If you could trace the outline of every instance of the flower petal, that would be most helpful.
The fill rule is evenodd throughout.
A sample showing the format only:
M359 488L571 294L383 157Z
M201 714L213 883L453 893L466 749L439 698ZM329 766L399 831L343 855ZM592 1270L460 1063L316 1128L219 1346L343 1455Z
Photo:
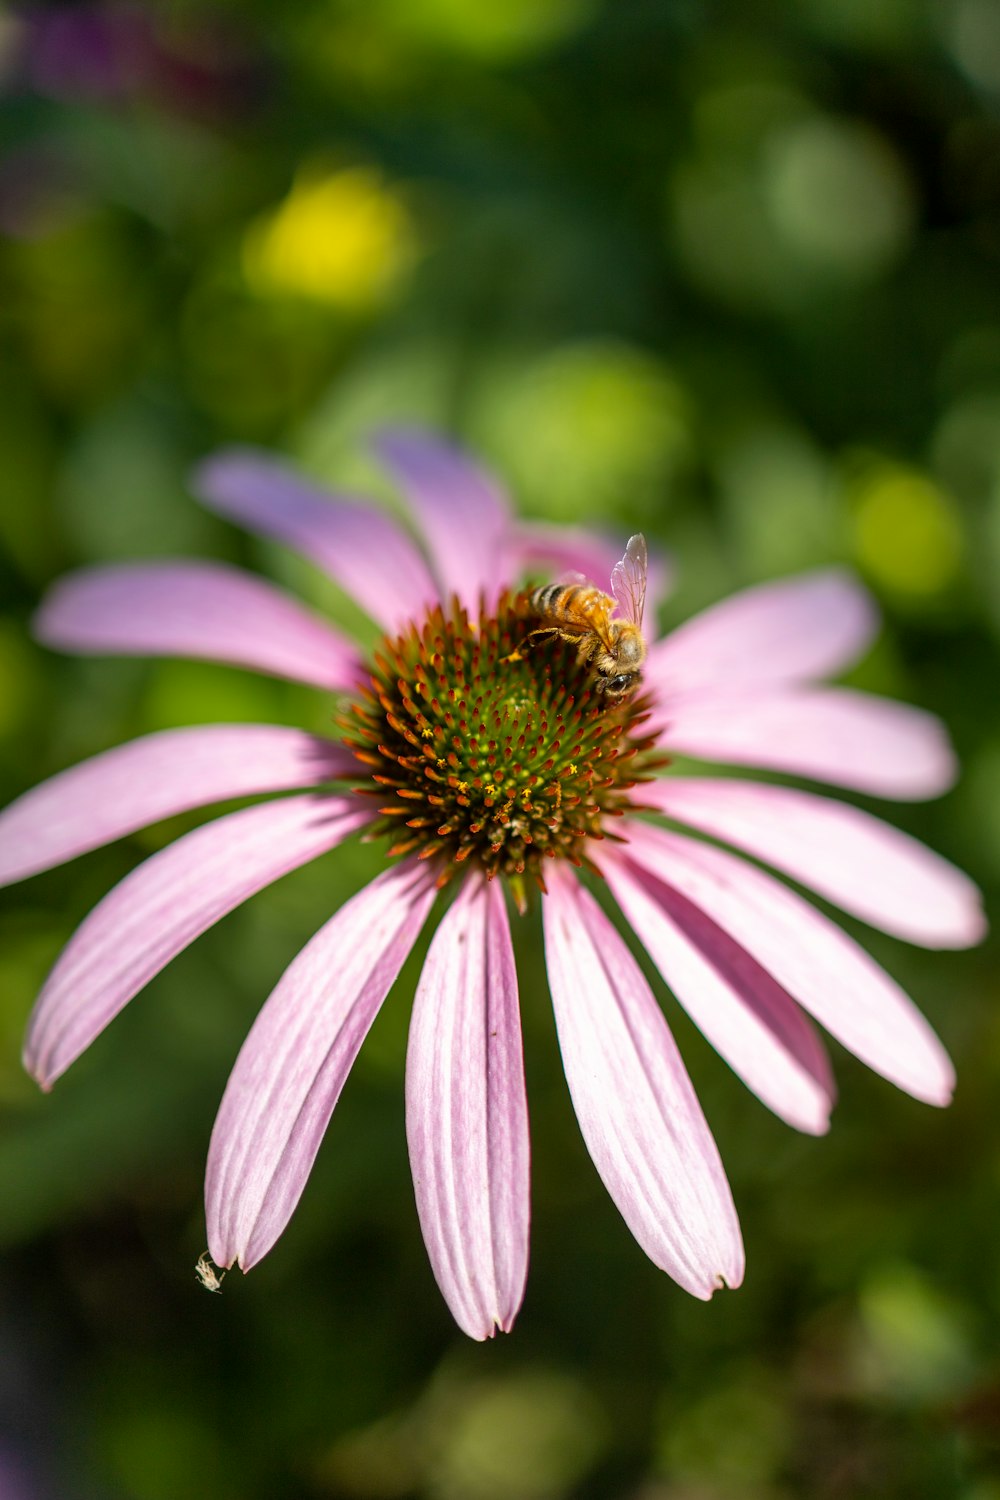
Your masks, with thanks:
M679 892L632 862L614 856L603 865L611 891L670 989L714 1048L761 1101L791 1127L816 1135L827 1132L836 1089L826 1052L815 1031L790 996L739 945Z
M321 567L384 629L395 634L437 601L437 590L417 546L394 520L367 501L346 499L331 494L305 480L292 467L254 450L234 449L213 456L196 470L192 488L207 505L241 524L287 543Z
M516 970L501 882L469 881L443 918L430 949L414 1000L407 1057L406 1112L411 1168L422 1231L436 1279L457 1322L469 1336L481 1340L510 1329L522 1301L528 1266L529 1195L529 1139Z
M842 688L823 688L778 694L717 695L662 705L667 719L659 732L664 748L705 760L779 770L898 800L918 800L939 795L953 783L957 765L943 725L934 715L906 704Z
M641 799L670 817L739 847L779 869L851 913L888 932L929 948L965 947L980 941L986 930L979 890L963 872L916 840L853 806L796 789L730 780L669 777L641 786Z
M320 618L266 582L240 570L217 564L185 561L95 568L68 575L56 584L36 615L36 633L46 644L68 652L195 657L232 663L332 690L348 689L357 679L360 670L355 649Z
M335 846L369 819L367 810L358 808L356 799L311 794L247 808L196 829L148 859L115 887L84 920L56 963L33 1010L25 1046L25 1066L46 1089L82 1053L128 1001L194 939L255 892Z
M718 1152L663 1016L633 956L602 910L568 871L555 866L543 904L546 960L565 1072L582 1133L600 1175L633 1235L652 1260L695 1296L708 1299L718 1287L740 1285L745 1267L738 1220Z
M834 675L858 659L877 632L879 618L870 596L849 574L836 570L816 572L744 590L691 618L651 649L646 666L647 677L662 693L672 695L721 687L775 686Z
M508 529L504 547L503 580L512 586L525 573L542 574L552 580L564 573L581 573L605 591L609 590L612 570L619 561L623 550L623 538L614 540L580 528L519 521ZM647 628L658 604L670 589L672 571L669 562L653 553L650 557L647 585Z
M297 1204L341 1090L369 1028L416 939L433 902L436 888L426 866L409 863L392 867L347 902L311 940L286 971L254 1023L229 1078L212 1135L206 1179L206 1207L210 1253L217 1265L230 1266L237 1259L245 1272L260 1260L282 1233Z
M171 730L146 736L96 756L43 782L0 812L0 886L49 869L174 814L230 798L316 785L356 770L355 759L338 745L292 728L247 724L229 724Z
M941 1106L950 1102L955 1073L939 1040L904 992L855 942L796 893L738 857L682 836L632 823L628 855L643 868L681 892L729 934L851 1052L884 1077L918 1099Z
M507 507L496 482L457 450L421 432L400 429L380 433L374 445L378 457L390 471L416 515L428 545L444 599L455 593L474 618L478 616L481 594L491 603L501 583L502 538L507 524Z

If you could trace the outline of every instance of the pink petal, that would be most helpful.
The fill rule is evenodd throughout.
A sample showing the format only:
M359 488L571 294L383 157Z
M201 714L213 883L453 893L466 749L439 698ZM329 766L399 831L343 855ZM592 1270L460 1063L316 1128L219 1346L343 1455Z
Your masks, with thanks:
M790 889L736 856L676 834L670 834L635 823L630 825L629 856L647 871L684 894L741 945L840 1042L874 1070L916 1098L938 1105L948 1104L954 1084L954 1072L939 1039L899 986L847 935Z
M779 770L898 800L917 800L942 794L953 782L957 767L944 727L935 716L906 704L842 688L822 688L778 694L717 695L660 705L665 718L660 737L664 748L705 760Z
M509 527L504 548L503 579L509 585L514 585L526 573L553 580L565 573L581 573L606 592L610 590L611 571L620 559L624 545L622 536L613 540L580 528L523 522L518 522ZM672 570L663 557L654 554L650 556L647 586L646 635L652 634L651 624L658 604L669 590Z
M749 782L672 777L641 786L641 799L670 817L737 846L777 868L853 914L886 931L930 948L966 947L981 940L986 930L979 891L962 871L914 839L855 807L794 789Z
M507 914L500 882L469 880L442 920L430 949L416 993L407 1056L406 1112L410 1159L421 1227L436 1279L457 1322L469 1336L481 1340L510 1329L522 1301L528 1266L529 1195L529 1138L516 972Z
M737 943L679 893L632 862L614 856L603 864L609 885L630 924L673 993L709 1041L756 1096L791 1127L816 1135L826 1133L836 1090L825 1048L795 1002Z
M417 546L391 518L369 502L337 497L306 481L289 466L253 450L234 449L212 457L195 472L193 487L204 503L241 524L287 543L323 568L382 628L395 634L437 601L437 591Z
M375 443L375 452L391 473L415 513L428 545L443 598L456 594L472 616L477 617L481 594L491 603L503 581L501 541L507 525L507 507L497 483L456 449L417 431L395 430L381 433Z
M206 1206L210 1254L218 1265L229 1266L237 1259L245 1272L261 1259L278 1239L297 1205L337 1100L367 1032L419 933L436 893L427 867L409 862L389 869L346 903L297 956L260 1012L240 1052L228 1082L213 1131L206 1178Z
M143 987L199 935L260 889L332 848L368 820L367 810L358 808L356 800L330 796L306 795L247 808L198 828L145 861L113 889L85 919L57 961L36 1004L29 1024L24 1059L27 1068L47 1089Z
M336 691L351 687L360 673L355 649L320 618L261 579L225 565L197 562L168 562L90 569L69 575L56 584L36 616L36 634L46 644L65 651L206 658L233 663Z
M854 662L864 651L878 630L878 617L871 598L849 574L830 569L744 590L690 619L652 648L647 663L647 677L665 696L720 687L774 686L833 675Z
M600 1175L633 1235L653 1261L693 1295L706 1299L719 1287L740 1285L745 1267L737 1217L718 1152L663 1016L632 954L598 905L566 869L555 867L549 875L550 890L543 902L546 961L565 1072L582 1133Z
M292 728L247 724L234 724L170 730L145 737L96 756L36 786L0 813L0 884L7 884L53 867L181 811L236 797L315 785L351 773L358 763L338 745Z

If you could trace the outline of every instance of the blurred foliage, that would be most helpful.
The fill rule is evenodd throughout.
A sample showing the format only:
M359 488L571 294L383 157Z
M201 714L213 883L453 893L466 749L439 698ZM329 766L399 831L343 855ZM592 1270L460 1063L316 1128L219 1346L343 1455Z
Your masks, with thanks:
M1000 883L1000 16L993 0L495 0L184 0L12 6L0 13L0 548L0 768L6 797L82 756L158 727L223 718L326 725L331 707L306 690L203 664L61 661L31 643L29 616L43 588L68 565L133 556L207 554L270 571L349 620L311 569L201 513L185 491L191 462L229 440L275 445L341 485L372 480L363 436L385 418L428 421L479 448L534 516L646 530L679 565L665 624L740 584L836 559L856 566L882 600L887 630L856 680L945 714L967 768L955 794L897 820L969 868L995 899ZM209 1297L191 1274L203 1241L199 1182L214 1109L250 1017L304 940L375 865L375 851L354 845L292 876L228 918L160 976L46 1099L19 1072L19 1032L49 962L87 909L142 856L194 822L184 816L9 892L0 921L1 1493L5 1500L570 1500L925 1500L1000 1500L1000 1148L995 1123L1000 1056L996 954L930 955L860 933L925 1008L957 1057L961 1088L947 1115L922 1108L840 1056L843 1099L828 1140L798 1139L750 1099L663 996L731 1176L749 1251L747 1286L706 1306L688 1299L644 1261L598 1186L565 1098L533 922L518 932L534 1143L533 1267L517 1331L487 1348L464 1342L436 1293L419 1237L405 1160L401 1082L413 957L364 1050L294 1224L260 1269Z

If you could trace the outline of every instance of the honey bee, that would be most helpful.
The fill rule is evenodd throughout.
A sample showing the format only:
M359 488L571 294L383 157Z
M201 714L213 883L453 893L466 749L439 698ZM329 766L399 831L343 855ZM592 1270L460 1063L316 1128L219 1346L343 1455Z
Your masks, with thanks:
M621 701L637 682L647 652L641 629L644 609L648 560L644 536L638 533L629 539L623 558L613 568L611 578L612 598L580 574L567 575L558 581L535 590L530 596L530 605L540 620L527 639L556 638L576 644L578 663L587 667L596 690L611 704Z

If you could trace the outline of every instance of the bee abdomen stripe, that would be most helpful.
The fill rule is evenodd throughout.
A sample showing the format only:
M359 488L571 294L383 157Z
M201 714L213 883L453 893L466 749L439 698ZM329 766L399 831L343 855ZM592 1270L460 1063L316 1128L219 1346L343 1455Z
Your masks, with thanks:
M579 590L579 585L567 585L556 582L545 586L535 591L531 598L532 606L542 611L549 611L559 602L564 609Z

